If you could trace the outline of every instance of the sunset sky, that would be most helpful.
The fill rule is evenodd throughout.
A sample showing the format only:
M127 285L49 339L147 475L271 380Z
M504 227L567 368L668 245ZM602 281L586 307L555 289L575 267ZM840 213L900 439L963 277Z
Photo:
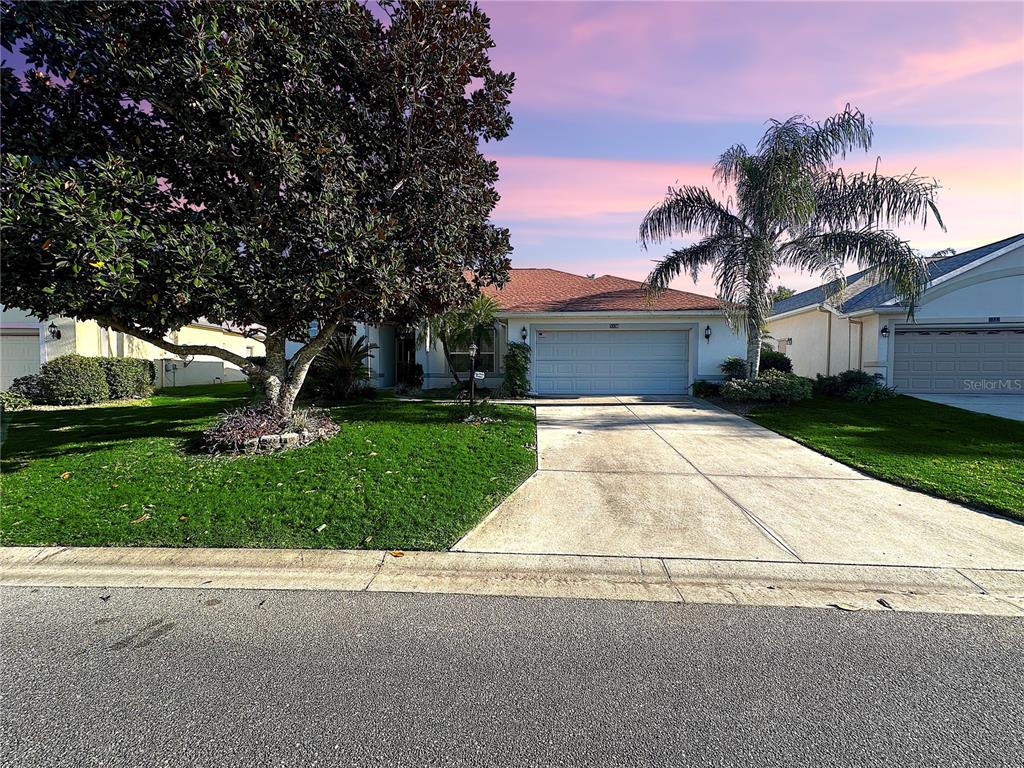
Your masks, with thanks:
M482 2L492 21L495 66L518 75L513 100L514 127L509 138L486 149L500 163L502 199L494 218L512 231L514 266L550 266L578 273L611 273L642 280L660 250L642 251L636 236L641 216L673 184L712 184L711 164L732 143L756 144L766 120L802 113L819 120L852 102L873 120L876 141L871 152L847 159L844 168L869 168L881 157L881 172L897 174L913 170L941 181L940 208L949 230L912 228L902 233L924 253L947 247L966 250L1022 231L1024 222L1024 4L1017 2L856 2L736 3L714 2ZM818 284L815 277L789 273L778 278L793 289ZM713 294L710 277L702 277L696 289ZM675 287L693 288L689 278L681 278Z

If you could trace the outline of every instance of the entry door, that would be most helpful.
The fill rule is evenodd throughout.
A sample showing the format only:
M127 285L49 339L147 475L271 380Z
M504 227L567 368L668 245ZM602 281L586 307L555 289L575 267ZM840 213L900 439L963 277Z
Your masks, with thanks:
M689 332L677 330L596 330L542 330L537 332L535 356L535 383L537 394L686 394L689 384Z

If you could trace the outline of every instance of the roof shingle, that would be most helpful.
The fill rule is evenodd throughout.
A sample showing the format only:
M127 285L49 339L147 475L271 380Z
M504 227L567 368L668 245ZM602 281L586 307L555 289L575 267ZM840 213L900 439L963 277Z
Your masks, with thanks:
M490 286L483 289L484 293L493 297L506 312L580 312L603 311L669 311L716 310L721 308L721 302L715 298L669 288L650 301L641 282L609 275L591 278L548 268L513 268L507 283L500 289Z

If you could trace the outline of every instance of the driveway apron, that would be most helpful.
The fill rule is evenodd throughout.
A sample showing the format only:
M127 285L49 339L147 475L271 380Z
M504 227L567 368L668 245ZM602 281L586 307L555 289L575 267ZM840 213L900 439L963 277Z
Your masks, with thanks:
M454 547L460 551L932 566L984 568L1024 568L1024 526L872 479L741 417L700 401L646 402L640 398L603 397L560 401L537 406L539 471Z

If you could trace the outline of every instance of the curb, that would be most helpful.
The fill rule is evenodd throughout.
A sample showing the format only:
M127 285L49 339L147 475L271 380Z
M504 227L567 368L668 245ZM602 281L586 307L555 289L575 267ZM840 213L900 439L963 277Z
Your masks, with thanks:
M219 549L0 547L0 586L361 591L698 603L1011 616L1024 617L1024 570L1003 570L624 557L443 552Z

